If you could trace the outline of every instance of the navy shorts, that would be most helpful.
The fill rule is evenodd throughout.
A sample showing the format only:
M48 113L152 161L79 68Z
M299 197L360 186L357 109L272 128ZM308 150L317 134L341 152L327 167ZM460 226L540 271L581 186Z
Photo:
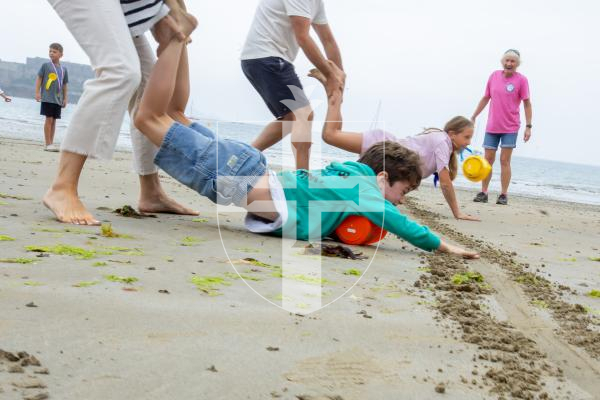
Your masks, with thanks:
M278 119L282 119L286 115L293 111L309 105L310 103L304 92L301 82L297 75L293 64L279 57L267 57L258 59L242 60L242 69L245 75L264 101L273 115ZM292 91L289 86L299 88Z
M45 102L41 102L40 116L41 115L57 119L61 119L61 112L62 108L59 104Z
M518 133L491 133L487 132L485 136L483 145L484 149L497 150L499 146L503 148L516 148L517 143Z

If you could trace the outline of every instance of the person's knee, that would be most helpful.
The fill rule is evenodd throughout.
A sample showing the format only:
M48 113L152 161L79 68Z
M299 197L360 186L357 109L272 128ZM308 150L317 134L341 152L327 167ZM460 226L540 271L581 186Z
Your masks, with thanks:
M510 168L511 162L511 158L509 157L501 157L500 162L501 166L503 169L508 168Z

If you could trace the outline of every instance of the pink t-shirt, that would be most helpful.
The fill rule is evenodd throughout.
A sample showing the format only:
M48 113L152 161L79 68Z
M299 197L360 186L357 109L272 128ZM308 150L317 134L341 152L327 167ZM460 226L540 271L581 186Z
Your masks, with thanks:
M450 138L446 132L435 132L403 138L398 138L394 135L388 132L379 129L367 131L363 133L362 148L361 155L374 144L384 141L391 141L396 142L418 154L420 158L423 178L425 178L448 167L453 149L452 143Z
M518 133L520 126L520 102L530 98L528 81L526 77L517 72L507 79L501 69L492 73L486 86L485 96L491 98L486 132L491 133L503 134L510 133Z

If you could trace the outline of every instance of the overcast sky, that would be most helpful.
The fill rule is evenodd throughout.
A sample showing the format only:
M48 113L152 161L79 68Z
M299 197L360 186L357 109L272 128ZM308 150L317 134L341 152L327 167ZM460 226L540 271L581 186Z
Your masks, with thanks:
M417 1L371 0L325 0L329 21L340 46L348 78L344 110L346 128L359 130L371 127L380 100L383 106L376 125L402 136L418 133L422 127L441 126L454 115L470 116L483 93L490 72L500 68L500 57L507 48L518 48L524 61L519 71L529 78L534 115L532 141L527 145L520 140L516 155L600 165L599 144L600 45L599 2L592 0L569 2L554 0L505 0L501 2L482 0L423 0ZM271 117L266 107L242 74L239 57L258 0L203 1L188 0L189 8L199 19L200 25L190 46L193 114L235 121L268 121ZM4 7L0 60L23 62L27 56L46 56L48 42L59 41L65 46L65 61L88 63L88 59L45 0L20 0ZM474 144L480 148L485 128L487 109L478 122ZM324 91L307 78L303 82L308 91L314 86L312 100L324 100ZM298 74L304 76L311 66L301 53L296 63ZM323 120L324 111L321 106L317 111L317 120Z

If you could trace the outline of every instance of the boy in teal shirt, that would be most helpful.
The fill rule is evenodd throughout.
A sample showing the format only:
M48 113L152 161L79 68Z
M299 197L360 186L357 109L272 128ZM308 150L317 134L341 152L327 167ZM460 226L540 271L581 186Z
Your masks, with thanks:
M248 144L233 140L219 138L210 130L187 119L183 114L188 92L187 50L184 43L173 39L161 54L150 77L135 120L135 125L153 143L160 148L155 160L157 165L180 182L216 203L225 205L234 204L249 211L245 224L253 232L271 233L301 240L314 240L329 236L348 215L361 215L415 245L427 251L437 250L460 255L467 258L479 258L477 254L446 243L428 229L407 218L395 206L403 202L405 194L420 185L421 176L418 155L394 143L384 142L375 145L365 153L358 162L333 163L323 170L286 172L276 174L268 169L264 155ZM339 112L343 96L339 90L330 98L328 116ZM191 25L184 29L189 34L194 29Z

